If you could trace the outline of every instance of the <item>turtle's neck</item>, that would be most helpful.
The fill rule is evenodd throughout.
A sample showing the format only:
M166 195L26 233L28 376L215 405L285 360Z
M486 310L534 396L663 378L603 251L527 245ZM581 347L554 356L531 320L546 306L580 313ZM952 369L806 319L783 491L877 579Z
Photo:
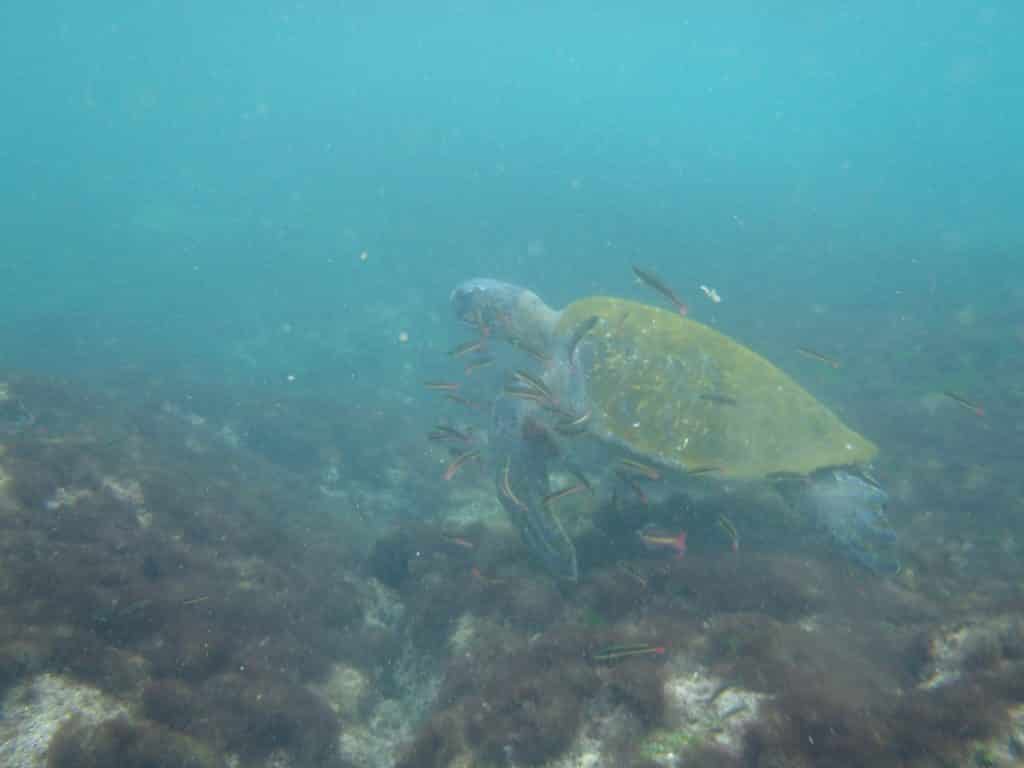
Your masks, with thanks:
M515 310L511 314L510 334L540 350L551 351L560 312L549 307L532 291L523 289L517 298Z

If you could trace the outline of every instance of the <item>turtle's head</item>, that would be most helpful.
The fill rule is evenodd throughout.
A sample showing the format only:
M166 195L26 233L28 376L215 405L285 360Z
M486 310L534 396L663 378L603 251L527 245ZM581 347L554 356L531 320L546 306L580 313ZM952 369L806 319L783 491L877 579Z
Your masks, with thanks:
M475 278L462 282L451 292L450 302L457 319L475 326L484 334L517 341L543 351L549 347L559 313L551 309L533 292L520 286L487 278Z
M474 278L463 282L456 286L450 297L451 306L458 319L469 323L476 323L481 316L486 318L497 313L505 305L514 303L517 296L526 289L488 278Z

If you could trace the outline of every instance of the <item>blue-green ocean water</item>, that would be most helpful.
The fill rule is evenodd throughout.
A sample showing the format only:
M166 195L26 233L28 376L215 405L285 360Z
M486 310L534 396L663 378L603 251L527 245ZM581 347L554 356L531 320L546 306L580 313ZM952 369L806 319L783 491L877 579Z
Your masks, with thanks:
M636 295L627 264L655 267L695 305L695 315L739 329L763 321L768 327L814 303L864 305L865 310L1020 306L1024 106L1018 34L1024 13L1017 3L775 3L669 4L448 2L427 4L319 2L153 3L41 3L7 7L0 30L2 275L0 305L6 358L13 363L73 373L131 359L143 365L187 364L219 370L238 343L291 326L288 343L263 348L252 364L274 375L296 366L313 377L327 376L322 345L357 347L385 369L429 341L451 285L468 275L491 275L529 284L556 305L593 291ZM717 308L701 302L700 283L716 288L726 300ZM402 328L412 335L407 349L392 343Z

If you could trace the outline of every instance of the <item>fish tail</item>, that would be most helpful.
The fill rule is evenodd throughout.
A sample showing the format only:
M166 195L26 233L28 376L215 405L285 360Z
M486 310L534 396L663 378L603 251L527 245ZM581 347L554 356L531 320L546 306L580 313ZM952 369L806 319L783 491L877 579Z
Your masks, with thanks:
M686 541L687 535L685 531L676 536L673 541L673 546L677 552L676 559L680 559L684 556L686 549Z

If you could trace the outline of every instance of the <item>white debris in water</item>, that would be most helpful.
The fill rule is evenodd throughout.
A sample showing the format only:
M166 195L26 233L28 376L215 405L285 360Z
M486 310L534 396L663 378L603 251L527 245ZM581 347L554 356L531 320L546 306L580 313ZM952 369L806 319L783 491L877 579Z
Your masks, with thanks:
M722 299L718 292L715 289L702 284L700 287L701 290L707 297L710 300L714 303L720 303Z

